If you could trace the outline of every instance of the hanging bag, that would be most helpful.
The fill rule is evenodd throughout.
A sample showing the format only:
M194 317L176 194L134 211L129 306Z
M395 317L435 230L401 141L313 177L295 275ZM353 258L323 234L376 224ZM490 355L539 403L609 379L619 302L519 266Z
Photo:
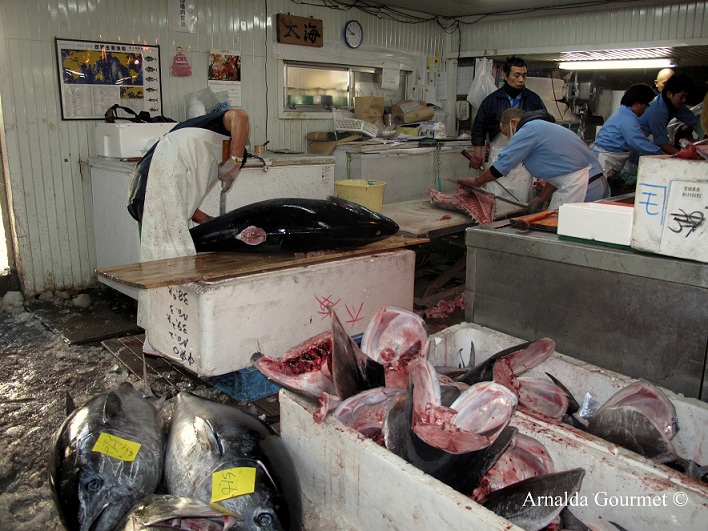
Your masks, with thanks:
M497 88L494 82L492 73L493 61L490 59L476 59L475 66L475 76L473 80L466 100L478 110L482 102L488 95L497 90Z

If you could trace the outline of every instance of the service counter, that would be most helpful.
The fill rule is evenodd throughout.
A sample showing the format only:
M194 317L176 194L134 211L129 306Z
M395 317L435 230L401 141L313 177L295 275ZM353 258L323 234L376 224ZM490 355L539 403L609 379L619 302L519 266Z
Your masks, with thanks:
M708 401L707 355L708 341L708 264L598 245L560 239L556 234L538 231L522 232L511 227L506 220L466 229L467 263L466 285L467 295L466 320L527 340L546 336L556 340L557 350L587 362L631 376L645 379L679 393Z

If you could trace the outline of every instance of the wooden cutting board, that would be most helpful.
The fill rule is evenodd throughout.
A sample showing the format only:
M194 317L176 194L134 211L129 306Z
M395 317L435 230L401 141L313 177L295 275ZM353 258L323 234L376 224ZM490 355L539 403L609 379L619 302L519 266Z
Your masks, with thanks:
M97 274L109 280L134 288L147 289L199 281L211 281L286 268L314 264L356 256L376 253L420 244L428 242L428 238L415 238L395 235L383 240L359 248L313 256L289 253L259 253L237 252L202 253L192 256L123 265L97 269Z

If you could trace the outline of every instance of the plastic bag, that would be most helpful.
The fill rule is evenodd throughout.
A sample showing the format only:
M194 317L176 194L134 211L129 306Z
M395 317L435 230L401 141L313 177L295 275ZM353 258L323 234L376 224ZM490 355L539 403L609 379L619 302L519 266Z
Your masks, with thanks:
M228 93L224 92L214 93L211 89L207 88L196 92L185 95L186 115L188 120L193 118L226 108L230 108L228 101Z
M491 59L477 59L475 65L475 76L473 80L468 94L466 100L472 105L478 109L485 98L497 89L494 81L492 72L493 62Z

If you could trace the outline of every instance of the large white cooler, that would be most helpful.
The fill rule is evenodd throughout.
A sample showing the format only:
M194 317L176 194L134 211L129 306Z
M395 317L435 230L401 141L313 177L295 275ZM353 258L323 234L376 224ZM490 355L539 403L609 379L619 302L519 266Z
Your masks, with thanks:
M375 312L383 306L392 305L412 310L415 263L415 252L402 249L394 251L353 257L316 264L247 275L216 281L202 281L149 289L147 334L151 345L164 356L174 360L201 376L208 377L225 374L250 366L250 356L257 351L278 358L293 346L329 328L330 322L327 306L332 305L350 336L362 333Z
M663 155L640 157L635 198L635 208L631 241L631 247L638 250L708 263L708 178L708 161L700 160L684 160Z
M311 417L316 405L285 390L280 391L281 435L291 449L301 482L309 523L335 510L341 521L321 526L312 525L307 529L451 529L520 529L470 499L429 476L330 416L317 425ZM617 530L608 522L615 522L627 529L704 529L708 516L708 488L665 466L656 466L648 460L600 439L565 427L542 422L516 411L512 422L521 432L534 437L546 446L558 471L582 466L586 472L576 504L571 507L572 512L587 524L603 530ZM435 365L457 366L468 362L471 342L475 347L475 361L480 362L502 349L523 341L481 326L465 323L432 335L430 359ZM579 394L581 388L590 391L601 401L635 380L556 353L530 374L540 375L547 371L564 381L573 393ZM681 429L673 441L680 454L701 461L707 448L705 427L708 417L706 404L665 391L676 406Z

